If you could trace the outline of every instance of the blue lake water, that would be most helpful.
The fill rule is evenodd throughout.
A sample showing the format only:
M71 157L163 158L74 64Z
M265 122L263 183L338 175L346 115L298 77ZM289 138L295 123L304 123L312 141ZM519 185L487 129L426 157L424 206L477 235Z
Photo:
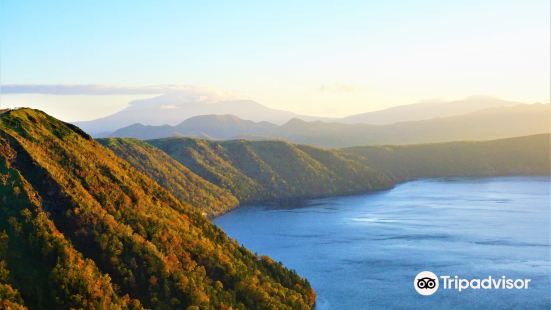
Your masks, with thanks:
M242 207L215 219L215 223L231 236L255 252L273 257L309 280L317 293L317 309L416 308L422 309L443 308L507 308L526 309L551 308L550 177L504 177L500 178L456 178L413 181L399 185L392 190L362 195L312 200L296 206L255 205ZM417 273L426 269L437 275L448 275L466 278L531 278L528 289L495 290L444 290L441 283L438 291L433 296L421 296L414 290L413 281Z

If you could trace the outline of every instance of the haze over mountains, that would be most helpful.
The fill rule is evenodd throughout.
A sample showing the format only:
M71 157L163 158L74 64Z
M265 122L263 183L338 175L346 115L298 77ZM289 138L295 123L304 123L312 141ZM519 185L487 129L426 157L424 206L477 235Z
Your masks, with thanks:
M293 118L298 117L305 120L318 119L322 119L308 116L300 115L290 112L269 108L251 100L222 100L202 95L191 95L188 93L173 92L152 98L140 100L136 100L130 103L130 106L121 111L109 116L92 121L76 122L75 124L85 130L94 134L110 132L117 129L133 124L138 123L149 125L175 125L193 116L213 114L233 114L245 119L257 121L266 121L278 124L283 123Z
M156 97L134 101L126 108L112 115L95 120L74 123L95 136L105 136L109 133L121 128L136 124L157 126L166 125L174 126L189 118L204 115L233 115L239 118L256 122L269 122L280 126L292 119L300 119L306 121L320 121L346 123L389 124L407 121L413 121L464 114L493 107L511 106L521 103L508 101L486 96L473 96L462 100L448 101L430 101L395 107L383 110L359 114L341 118L332 118L301 115L286 111L269 108L257 102L250 100L238 100L221 96L205 91L174 91Z
M428 143L461 140L486 140L550 132L551 105L547 104L524 104L512 105L489 108L465 114L417 121L402 122L388 125L350 124L317 121L309 122L295 118L282 125L244 120L232 115L210 115L193 117L175 126L148 126L137 124L115 131L109 136L116 137L128 137L142 139L150 139L179 136L193 137L217 140L240 139L283 139L294 143L307 144L325 147L343 147L360 145Z
M340 122L349 123L361 123L376 124L380 125L387 124L436 118L465 114L487 108L510 106L521 104L521 102L508 101L488 96L472 96L461 100L447 101L437 100L422 102L394 107L378 111L371 112L353 115L343 118Z

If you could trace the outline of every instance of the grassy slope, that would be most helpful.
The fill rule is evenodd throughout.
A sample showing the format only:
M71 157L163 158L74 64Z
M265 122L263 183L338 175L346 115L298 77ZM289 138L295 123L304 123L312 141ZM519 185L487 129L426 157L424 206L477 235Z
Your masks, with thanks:
M181 200L199 208L204 212L210 215L216 215L234 207L238 204L237 199L228 191L202 178L162 151L140 140L132 139L111 138L98 140L100 143L109 148L116 154L130 163L136 168L156 181Z
M314 301L314 293L307 282L266 257L259 258L233 241L187 204L177 199L151 179L137 170L74 126L60 122L39 111L21 109L0 114L0 132L3 138L1 147L14 152L2 152L3 169L2 174L7 180L0 191L2 219L7 219L0 227L12 240L19 240L19 227L23 227L25 242L14 242L14 250L10 248L9 253L21 253L22 260L8 256L7 265L15 289L19 290L26 305L32 308L41 308L41 302L48 302L64 309L70 306L86 308L95 303L104 303L122 307L139 306L138 300L148 308L182 308L191 305L220 308L231 306L241 308L310 308ZM53 236L59 250L50 250L54 241L47 242L45 247L34 239L44 238L44 232ZM40 266L44 260L46 265L36 269L39 274L29 277L26 273L30 266ZM51 281L51 288L41 293L42 281ZM40 294L54 294L48 301ZM13 182L26 185L25 191Z

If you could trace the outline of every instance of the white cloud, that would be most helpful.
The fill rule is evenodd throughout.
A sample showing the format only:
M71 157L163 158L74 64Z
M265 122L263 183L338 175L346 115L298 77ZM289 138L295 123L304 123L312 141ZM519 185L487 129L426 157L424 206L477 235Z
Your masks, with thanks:
M35 94L58 95L145 95L150 94L154 95L165 94L174 94L178 95L185 94L192 94L199 97L208 98L216 97L221 98L232 97L228 92L224 92L205 87L186 85L161 85L139 86L128 86L112 85L90 84L9 84L1 87L0 92L5 95L14 94Z

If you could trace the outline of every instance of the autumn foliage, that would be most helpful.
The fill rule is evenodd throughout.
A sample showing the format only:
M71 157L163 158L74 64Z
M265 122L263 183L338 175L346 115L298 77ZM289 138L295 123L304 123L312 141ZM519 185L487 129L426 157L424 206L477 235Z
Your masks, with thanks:
M3 303L36 309L100 308L127 309L131 308L178 309L186 308L255 309L305 309L313 307L315 296L308 282L278 263L255 255L229 238L196 209L175 196L152 179L72 125L61 122L39 111L27 109L7 111L0 116L0 230L3 242L0 269L0 295Z

